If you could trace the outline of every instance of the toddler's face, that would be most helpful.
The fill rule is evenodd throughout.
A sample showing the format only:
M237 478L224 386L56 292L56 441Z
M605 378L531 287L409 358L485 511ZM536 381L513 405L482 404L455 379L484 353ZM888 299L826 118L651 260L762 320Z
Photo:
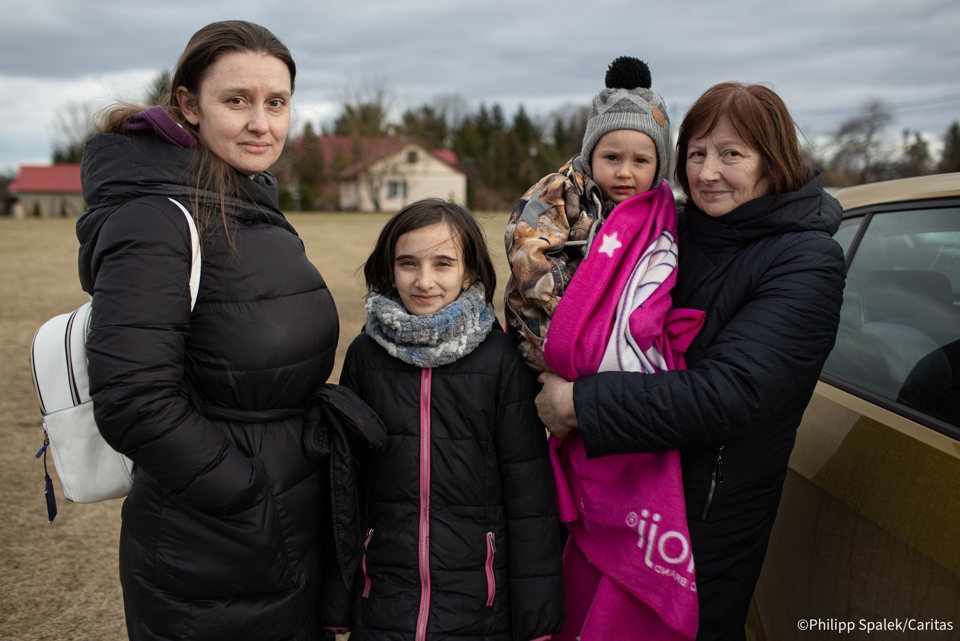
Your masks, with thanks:
M656 146L652 138L646 134L635 130L620 129L609 132L600 138L591 155L591 170L595 181L604 195L618 204L637 194L650 190L657 173L657 157Z
M461 292L470 285L470 278L465 269L462 250L458 239L448 223L437 223L402 234L396 244L394 266L394 285L407 311L418 316L438 311L458 298Z

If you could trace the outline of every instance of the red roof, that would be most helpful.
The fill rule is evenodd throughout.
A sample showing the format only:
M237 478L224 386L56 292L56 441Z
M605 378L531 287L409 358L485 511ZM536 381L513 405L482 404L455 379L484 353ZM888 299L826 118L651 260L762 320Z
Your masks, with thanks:
M429 149L429 153L442 161L458 170L462 171L458 163L458 159L455 152L449 149Z
M341 177L352 177L375 162L402 149L408 142L401 138L381 137L379 138L360 138L359 142L362 147L359 156L364 159L359 162L353 162L336 173ZM347 160L357 157L355 147L358 139L349 136L337 135L324 135L316 137L317 143L320 148L324 166L328 168L335 167ZM426 152L461 172L456 154L453 150L424 148ZM296 148L301 148L303 141L302 136L295 140Z
M16 177L8 188L11 193L81 193L80 163L64 163L50 166L37 166L21 165Z

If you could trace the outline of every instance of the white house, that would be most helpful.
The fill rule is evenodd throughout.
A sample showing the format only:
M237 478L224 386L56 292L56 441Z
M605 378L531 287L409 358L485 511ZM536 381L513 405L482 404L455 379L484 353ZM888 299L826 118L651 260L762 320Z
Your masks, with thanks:
M432 150L413 143L408 143L368 163L357 163L338 174L341 209L368 211L388 211L397 210L409 203L427 197L437 197L466 205L467 176L458 166L455 154L449 150Z
M428 197L437 197L465 205L467 193L467 175L459 166L456 155L452 150L431 149L418 144L394 138L366 140L359 159L337 173L339 209L351 211L395 211L416 200ZM321 136L320 144L329 149L343 142L334 136ZM329 150L326 157L334 157Z

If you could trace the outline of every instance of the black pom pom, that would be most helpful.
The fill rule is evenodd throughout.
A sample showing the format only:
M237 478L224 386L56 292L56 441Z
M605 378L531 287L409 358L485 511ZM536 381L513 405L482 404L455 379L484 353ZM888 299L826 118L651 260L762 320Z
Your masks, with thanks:
M651 81L650 70L646 63L636 58L627 56L620 56L609 65L605 78L605 87L610 88L634 89L639 87L651 88Z

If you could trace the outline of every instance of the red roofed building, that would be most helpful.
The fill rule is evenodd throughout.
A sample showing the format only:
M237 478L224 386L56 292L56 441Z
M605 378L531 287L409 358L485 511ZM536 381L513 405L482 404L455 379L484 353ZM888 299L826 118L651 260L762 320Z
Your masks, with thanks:
M14 206L14 216L60 217L67 216L79 216L86 207L82 194L80 175L80 165L76 163L66 163L47 166L21 165L16 177L7 190L17 201Z
M415 200L428 197L438 197L465 205L467 192L467 175L459 166L456 155L452 150L431 149L399 138L373 138L359 139L346 136L319 136L314 139L319 147L316 151L326 172L337 181L337 206L339 210L356 211L395 211ZM297 139L298 153L307 153L311 150L302 149L302 139Z

